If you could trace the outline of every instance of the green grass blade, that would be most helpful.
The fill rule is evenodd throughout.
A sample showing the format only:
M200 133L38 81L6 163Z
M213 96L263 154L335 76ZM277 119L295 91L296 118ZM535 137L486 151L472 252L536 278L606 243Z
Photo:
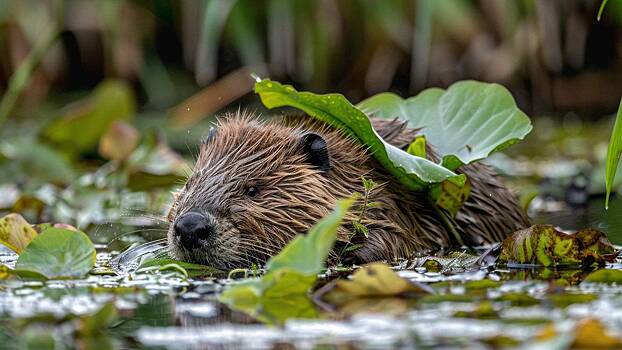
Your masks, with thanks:
M622 99L618 110L613 130L611 136L607 154L606 171L606 196L605 207L608 208L610 193L612 189L621 153L622 153Z
M609 0L602 0L597 16L597 21L600 21L602 14L606 5L608 1Z

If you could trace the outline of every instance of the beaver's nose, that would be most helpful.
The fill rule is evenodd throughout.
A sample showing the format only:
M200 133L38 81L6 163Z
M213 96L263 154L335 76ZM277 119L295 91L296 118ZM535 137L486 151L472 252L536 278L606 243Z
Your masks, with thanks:
M183 246L189 248L195 248L199 246L199 239L207 239L214 234L214 226L206 216L197 212L187 212L179 217L175 222L174 227L174 232L179 238Z

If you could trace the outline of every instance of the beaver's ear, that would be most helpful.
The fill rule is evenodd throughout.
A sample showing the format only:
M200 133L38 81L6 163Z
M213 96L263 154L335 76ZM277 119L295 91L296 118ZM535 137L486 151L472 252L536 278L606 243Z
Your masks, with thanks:
M327 173L331 169L330 158L327 143L320 135L310 132L303 135L300 141L300 146L303 153L305 154L307 162L319 168L322 172Z

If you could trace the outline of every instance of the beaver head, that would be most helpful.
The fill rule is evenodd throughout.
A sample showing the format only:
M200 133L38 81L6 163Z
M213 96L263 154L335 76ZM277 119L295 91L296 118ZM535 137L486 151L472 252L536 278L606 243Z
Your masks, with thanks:
M253 263L261 264L280 251L289 240L297 234L306 232L310 227L332 210L337 200L362 190L360 176L367 171L362 165L367 159L366 151L357 142L326 126L311 130L302 123L290 125L279 120L263 122L246 115L234 115L220 120L201 144L200 152L191 175L178 194L169 214L168 242L171 254L176 258L222 268L249 266ZM342 231L341 236L346 237L348 232Z

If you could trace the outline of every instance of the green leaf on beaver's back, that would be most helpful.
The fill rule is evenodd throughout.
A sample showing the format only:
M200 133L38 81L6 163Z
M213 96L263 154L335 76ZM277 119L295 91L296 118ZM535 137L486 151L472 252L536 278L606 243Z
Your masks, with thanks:
M502 249L498 259L499 262L526 264L534 264L546 266L572 265L576 266L580 265L587 266L595 263L601 265L614 260L618 253L604 233L593 229L586 229L573 234L568 234L558 231L552 225L535 225L529 228L515 232L504 240L502 244Z
M330 94L320 95L307 92L298 92L292 87L265 79L255 83L255 92L259 94L263 104L269 108L289 106L299 109L313 117L327 123L341 128L354 135L371 150L376 159L399 180L413 190L423 190L430 184L438 183L451 178L455 179L458 183L463 183L465 178L429 160L412 155L384 141L374 130L368 117L360 110L354 106L341 94Z
M510 92L501 85L474 81L461 81L452 85L446 90L435 88L428 89L413 97L404 99L393 93L382 93L371 97L359 103L357 107L369 115L390 119L397 118L407 121L410 128L421 128L421 132L438 153L442 160L442 164L453 171L463 164L468 164L485 158L494 152L502 150L524 138L533 129L530 120L517 106Z
M42 275L49 279L62 278L82 278L92 269L95 263L96 255L95 248L87 235L79 231L75 231L59 228L48 228L42 232L29 243L19 256L15 266L16 270L32 271Z
M266 274L260 278L250 279L231 285L220 295L219 300L233 308L244 312L264 322L281 324L289 317L315 317L316 312L307 294L317 279L317 274L324 268L326 260L336 240L338 230L355 198L350 198L338 202L333 212L321 220L305 235L299 235L292 239L280 253L270 259L266 265Z

